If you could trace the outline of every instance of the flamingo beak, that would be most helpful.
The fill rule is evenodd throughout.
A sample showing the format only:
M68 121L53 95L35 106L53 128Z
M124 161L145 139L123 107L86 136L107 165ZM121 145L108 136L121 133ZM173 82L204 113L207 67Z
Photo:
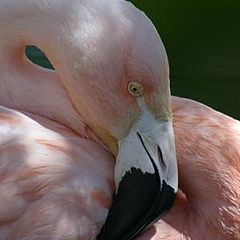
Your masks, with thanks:
M119 152L115 168L115 181L117 189L113 204L110 210L106 221L100 233L97 237L97 240L129 240L134 238L148 226L158 220L161 216L169 211L173 205L178 186L178 175L174 136L172 124L172 121L159 121L150 114L145 112L142 117L132 128L128 136L119 142Z

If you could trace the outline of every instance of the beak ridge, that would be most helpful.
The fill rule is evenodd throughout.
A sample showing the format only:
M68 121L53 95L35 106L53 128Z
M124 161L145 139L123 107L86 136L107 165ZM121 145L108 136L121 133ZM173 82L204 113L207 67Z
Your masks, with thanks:
M164 214L170 210L174 203L175 196L177 191L177 167L174 138L171 121L167 123L160 123L158 127L153 132L145 132L136 128L131 131L126 139L120 142L120 149L115 169L115 180L117 188L117 192L105 223L100 233L97 237L97 240L128 240L132 239L142 232L146 227L160 218Z

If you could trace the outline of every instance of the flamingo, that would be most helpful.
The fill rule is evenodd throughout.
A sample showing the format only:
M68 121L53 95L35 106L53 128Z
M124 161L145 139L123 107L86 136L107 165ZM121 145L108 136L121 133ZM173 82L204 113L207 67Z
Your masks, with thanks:
M78 239L82 240L99 239L123 240L136 238L140 240L181 239L240 239L240 163L240 122L192 100L170 96L168 59L163 44L153 25L147 17L128 2L120 0L0 0L0 56L1 60L0 75L0 240L17 240ZM25 45L36 45L46 53L56 71L43 69L29 62L24 55Z

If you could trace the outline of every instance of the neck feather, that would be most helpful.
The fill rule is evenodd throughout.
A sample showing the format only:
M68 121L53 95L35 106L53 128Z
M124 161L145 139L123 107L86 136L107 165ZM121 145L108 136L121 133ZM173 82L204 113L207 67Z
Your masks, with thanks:
M71 8L71 6L67 6L65 1L44 1L34 1L24 0L20 2L16 0L10 1L6 1L1 2L0 13L0 27L1 31L0 42L0 60L2 63L0 67L1 78L0 85L0 104L12 108L40 115L59 122L71 128L84 137L88 137L90 133L81 116L75 108L70 95L65 85L64 76L64 68L66 68L67 62L64 53L64 49L69 42L66 38L66 33L69 33L68 38L71 38L71 31L66 30L70 18L67 14L70 12L65 10L66 14L61 13L61 9ZM36 66L29 62L25 56L25 49L26 45L35 45L44 51L54 66L57 71L47 70ZM53 6L57 6L56 10Z
M177 222L175 226L180 226L194 239L239 239L240 225L240 209L239 211L240 202L240 123L237 121L196 102L179 98L173 98L172 103L174 118L174 126L176 141L177 156L179 165L180 187L186 195L187 203L182 208L182 220L176 216Z

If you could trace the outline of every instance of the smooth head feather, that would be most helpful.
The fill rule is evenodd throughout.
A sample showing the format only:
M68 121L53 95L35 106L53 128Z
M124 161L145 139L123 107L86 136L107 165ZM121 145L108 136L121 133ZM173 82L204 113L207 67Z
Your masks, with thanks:
M170 118L170 96L168 63L165 50L155 28L147 17L128 2L122 1L98 0L84 1L71 0L67 2L62 0L27 1L15 1L3 1L0 13L0 27L2 33L0 39L1 54L0 59L4 58L5 63L0 72L9 72L10 76L3 75L0 91L4 91L10 84L14 84L19 78L22 83L27 79L28 69L32 69L32 73L39 78L60 78L63 86L67 91L61 94L69 94L71 102L75 109L82 117L87 125L91 127L104 143L112 149L114 139L120 139L126 135L131 125L138 116L134 113L137 107L136 100L127 92L128 82L137 81L144 85L144 94L151 110L164 120ZM30 67L23 55L25 45L35 45L44 51L56 69L56 73L48 72ZM13 96L5 94L3 101L7 103L11 102L11 107L24 108L30 110L29 106L19 106L24 100L23 94L19 93ZM26 102L34 102L34 96L25 97ZM31 84L28 80L26 88L31 89ZM42 114L49 116L50 108L48 113L43 110ZM12 97L14 101L6 97ZM101 103L101 109L97 103ZM102 108L106 109L103 114Z

